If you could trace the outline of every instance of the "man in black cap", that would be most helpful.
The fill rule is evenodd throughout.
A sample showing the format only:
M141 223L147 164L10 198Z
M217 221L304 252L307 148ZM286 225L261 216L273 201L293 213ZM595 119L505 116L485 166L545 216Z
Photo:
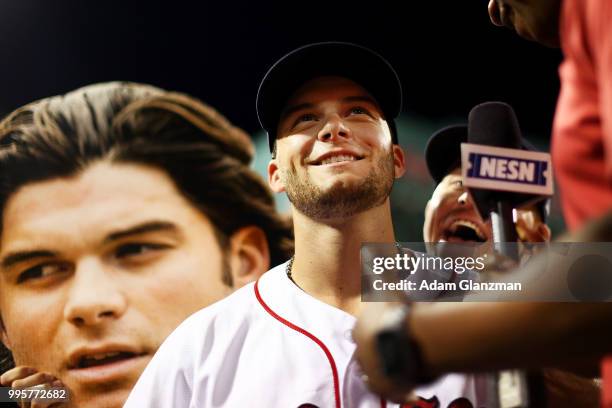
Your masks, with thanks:
M423 238L425 242L483 242L492 240L492 229L490 220L486 222L482 220L472 199L467 190L463 185L461 173L460 145L467 142L467 125L454 125L443 128L434 133L428 142L425 152L426 163L430 174L436 183L436 187L425 209L425 219L423 227ZM546 242L550 240L551 234L549 227L545 223L547 214L548 200L543 200L534 205L530 205L517 210L516 228L519 239L524 242ZM522 143L524 150L536 150L531 144L523 138Z
M299 48L279 60L264 77L257 98L257 111L262 126L267 130L273 158L268 167L269 184L275 192L286 192L292 205L295 236L295 254L290 261L267 272L260 280L218 303L195 314L170 336L148 367L128 400L127 407L162 406L344 407L398 407L368 391L353 355L355 348L351 335L356 315L361 309L360 247L363 242L395 243L389 200L393 179L404 175L406 158L398 144L393 120L401 110L401 85L395 72L386 60L369 49L346 43L318 43ZM445 407L464 396L465 385L461 378L449 376L430 388L416 392ZM396 395L394 400L406 400L404 395Z

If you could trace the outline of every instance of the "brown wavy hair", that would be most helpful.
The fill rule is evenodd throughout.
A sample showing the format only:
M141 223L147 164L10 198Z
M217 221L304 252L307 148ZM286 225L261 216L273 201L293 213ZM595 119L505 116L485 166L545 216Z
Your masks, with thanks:
M0 216L11 195L28 183L75 175L87 169L92 163L103 160L119 163L138 163L162 169L171 177L178 189L192 204L206 215L214 225L221 248L227 249L228 237L237 230L248 225L258 226L265 232L269 246L272 266L288 259L293 251L293 239L290 220L277 213L271 192L261 177L249 167L255 149L248 135L211 107L196 99L182 93L170 92L148 85L123 82L111 82L88 86L63 95L46 98L19 108L0 122ZM222 279L228 285L232 285L231 275L225 270ZM9 369L11 361L5 360L0 364Z

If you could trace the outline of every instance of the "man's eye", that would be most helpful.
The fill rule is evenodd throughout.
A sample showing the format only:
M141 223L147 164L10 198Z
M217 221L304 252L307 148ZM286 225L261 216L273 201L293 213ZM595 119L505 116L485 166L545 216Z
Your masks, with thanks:
M463 181L461 180L456 180L451 184L457 188L462 188L463 186Z
M350 114L354 115L358 115L363 114L369 115L369 111L366 109L362 107L358 106L354 107L353 106L350 110Z
M317 119L315 115L310 113L300 115L296 120L295 119L294 126L300 123L305 122L314 121Z
M59 262L57 263L51 263L41 264L30 268L24 271L18 275L17 279L17 283L22 283L28 281L28 280L39 279L63 273L69 272L71 268L70 264L63 262Z
M131 243L119 246L114 254L116 258L125 258L135 256L143 255L154 251L168 248L168 246L163 244L139 243Z

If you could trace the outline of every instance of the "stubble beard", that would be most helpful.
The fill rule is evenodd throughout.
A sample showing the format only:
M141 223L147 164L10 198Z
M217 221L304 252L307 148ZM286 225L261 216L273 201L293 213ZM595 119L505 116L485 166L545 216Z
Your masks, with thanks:
M365 179L361 182L347 184L341 183L325 190L313 184L309 179L299 176L293 166L283 173L284 182L288 198L296 210L312 219L323 220L347 218L380 205L389 197L392 188L394 177L394 153L390 152L379 158Z

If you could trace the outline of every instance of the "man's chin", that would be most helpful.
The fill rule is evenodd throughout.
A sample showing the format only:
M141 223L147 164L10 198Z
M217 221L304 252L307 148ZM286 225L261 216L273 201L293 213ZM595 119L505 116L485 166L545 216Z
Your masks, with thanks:
M71 392L71 403L68 407L81 408L121 408L125 403L134 384L124 386L116 389L103 389Z
M119 408L123 406L142 371L137 371L118 379L89 383L84 383L80 381L71 381L66 377L66 385L71 394L71 401L74 403L69 407L100 408Z
M514 26L514 28L515 32L521 37L526 40L536 42L540 42L540 40L525 26L521 24L518 24Z
M324 182L317 186L320 192L325 193L332 191L341 190L348 194L352 192L361 188L365 182L366 178L357 174L351 173L344 173L331 176L323 180L320 180Z
M301 179L294 173L288 173L285 182L289 199L295 208L300 212L313 219L328 220L346 219L384 203L390 193L393 180L393 165L391 161L385 162L381 160L377 168L367 168L367 174L358 166L345 166L351 170L339 172L326 172L318 173L313 172L306 177Z

